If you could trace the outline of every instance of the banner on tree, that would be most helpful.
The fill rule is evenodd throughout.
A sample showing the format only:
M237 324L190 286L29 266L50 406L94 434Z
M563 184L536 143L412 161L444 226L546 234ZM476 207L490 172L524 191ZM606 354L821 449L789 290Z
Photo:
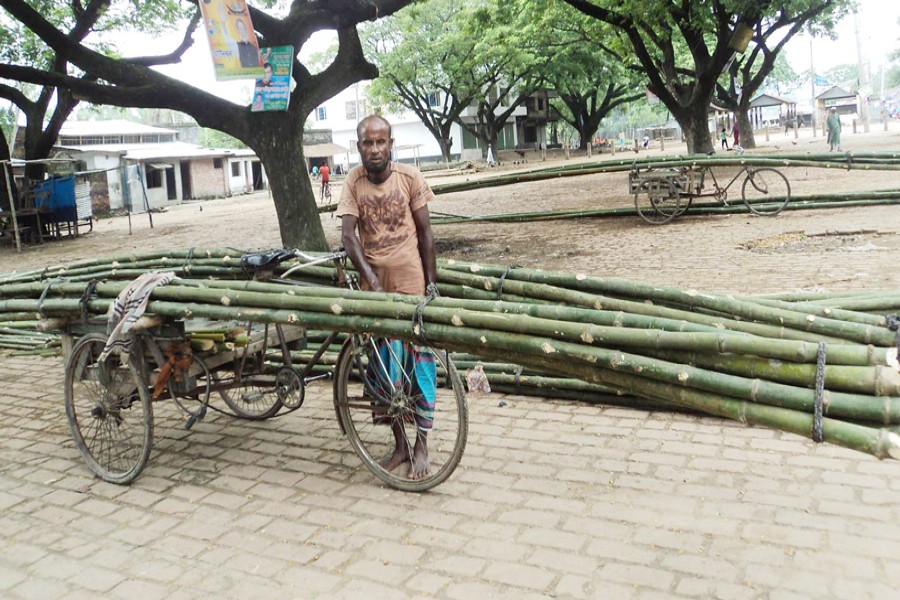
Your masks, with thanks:
M260 49L260 54L262 58L264 73L262 78L256 80L253 100L251 106L251 112L270 111L282 111L287 110L290 96L290 85L294 54L293 46L288 45Z
M262 56L261 58L258 43L245 0L200 0L199 4L202 14L204 27L210 46L216 79L222 80L256 78L264 75Z

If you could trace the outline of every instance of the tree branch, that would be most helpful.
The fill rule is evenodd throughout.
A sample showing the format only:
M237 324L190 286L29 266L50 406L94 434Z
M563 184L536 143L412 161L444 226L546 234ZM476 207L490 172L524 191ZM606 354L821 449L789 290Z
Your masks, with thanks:
M0 83L0 97L5 98L20 108L24 113L36 106L36 104L32 101L22 92L16 88L2 83Z
M167 64L171 64L180 62L183 55L193 44L193 34L199 22L201 15L199 7L192 16L190 21L186 27L182 42L174 51L166 55L137 57L122 59L127 62L138 65L149 66Z

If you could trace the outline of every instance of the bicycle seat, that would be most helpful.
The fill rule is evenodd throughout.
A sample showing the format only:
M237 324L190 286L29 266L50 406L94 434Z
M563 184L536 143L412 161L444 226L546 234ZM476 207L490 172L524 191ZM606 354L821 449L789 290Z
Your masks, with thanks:
M284 248L279 249L273 249L265 252L245 254L241 258L241 265L244 270L250 272L256 272L264 270L270 270L284 261L295 257L294 252Z

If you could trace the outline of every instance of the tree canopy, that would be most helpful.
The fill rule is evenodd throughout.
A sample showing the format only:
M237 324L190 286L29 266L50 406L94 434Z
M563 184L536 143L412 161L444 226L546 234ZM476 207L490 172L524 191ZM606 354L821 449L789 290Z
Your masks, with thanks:
M372 104L396 111L410 110L414 113L438 142L444 160L449 160L453 141L450 137L451 127L476 96L479 89L470 65L475 56L477 41L464 30L466 21L472 18L470 5L451 0L431 0L426 4L416 4L398 12L396 16L370 25L364 30L363 37L367 55L378 65L380 74L368 88L367 93Z
M90 43L99 52L109 55L115 53L115 48L97 38L94 33L114 30L123 32L136 31L156 33L165 30L191 13L179 2L174 0L163 0L141 3L138 7L122 2L113 4L99 1L62 3L51 0L34 0L28 4L57 29L65 32L72 41ZM79 102L71 90L48 84L14 81L10 83L0 83L0 97L7 100L23 114L26 121L23 152L26 159L46 158L56 140L60 129ZM1 19L0 24L0 64L20 64L58 75L72 75L88 81L92 77L71 67L66 57L47 45L21 21L13 19ZM43 166L30 164L27 174L33 178L40 178Z
M570 10L562 3L555 0L531 0L529 14L522 14L528 23L525 34L534 41L535 46L544 49L547 58L541 69L546 86L556 93L552 105L562 119L578 133L581 149L586 148L603 120L611 111L624 104L644 97L646 80L642 73L627 68L608 45L619 43L612 27L600 21Z
M651 89L669 109L681 126L687 141L689 153L713 152L707 121L707 111L723 70L748 68L748 80L744 83L749 95L757 84L751 73L766 75L783 45L772 36L777 30L786 35L796 25L798 29L820 23L826 28L830 18L852 0L711 0L702 2L659 0L562 0L585 14L614 26L631 49L630 55L620 55L647 75ZM746 58L734 59L735 51L752 38L753 44ZM763 63L754 68L755 57L761 57Z
M0 0L0 5L17 24L31 32L66 65L65 71L48 69L42 64L17 58L0 63L0 78L58 88L71 94L73 98L94 103L147 108L168 108L191 115L200 125L224 132L242 141L255 151L265 166L272 189L282 240L285 245L322 249L326 244L305 165L302 146L303 125L309 113L326 100L353 83L377 75L377 68L365 59L356 27L361 22L389 16L414 0L331 0L327 3L292 0L287 6L283 17L250 4L249 11L261 46L292 45L297 52L317 30L335 30L338 35L338 52L329 66L314 74L295 58L293 77L296 84L291 94L289 108L283 112L251 112L247 106L238 105L185 82L179 81L154 70L152 66L177 60L185 48L191 44L199 13L196 5L188 8L195 15L184 30L184 42L170 53L153 56L115 56L90 46L47 17L34 0ZM127 12L136 3L124 0L92 0L85 6L78 0L73 0L71 6L103 12L120 5L120 12ZM183 6L173 0L147 0L142 6Z

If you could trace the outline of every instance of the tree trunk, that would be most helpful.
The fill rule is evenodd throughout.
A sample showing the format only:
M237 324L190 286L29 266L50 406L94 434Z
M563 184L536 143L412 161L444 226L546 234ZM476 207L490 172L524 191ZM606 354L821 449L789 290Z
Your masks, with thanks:
M712 140L709 129L707 109L709 105L708 98L705 102L697 102L673 114L680 125L687 144L687 150L689 154L706 154L714 152Z
M438 141L443 160L448 163L449 163L451 159L451 155L452 139L447 137L442 137L437 140Z
M266 127L259 142L253 145L261 160L266 172L276 210L282 243L285 247L292 248L298 247L305 250L324 251L328 248L317 207L317 190L313 190L307 171L302 144L302 131L297 135L290 135L290 129L275 124L271 127Z
M749 102L745 104L741 102L735 111L736 119L740 134L740 144L743 148L748 149L756 148L753 126L750 117L750 111Z
M580 141L579 150L587 150L587 144L592 141L594 134L597 130L603 118L606 114L606 111L597 111L584 119L581 126L579 128Z
M578 127L579 138L580 137L579 143L578 150L586 151L589 138L589 135L587 131L587 125L583 124Z

